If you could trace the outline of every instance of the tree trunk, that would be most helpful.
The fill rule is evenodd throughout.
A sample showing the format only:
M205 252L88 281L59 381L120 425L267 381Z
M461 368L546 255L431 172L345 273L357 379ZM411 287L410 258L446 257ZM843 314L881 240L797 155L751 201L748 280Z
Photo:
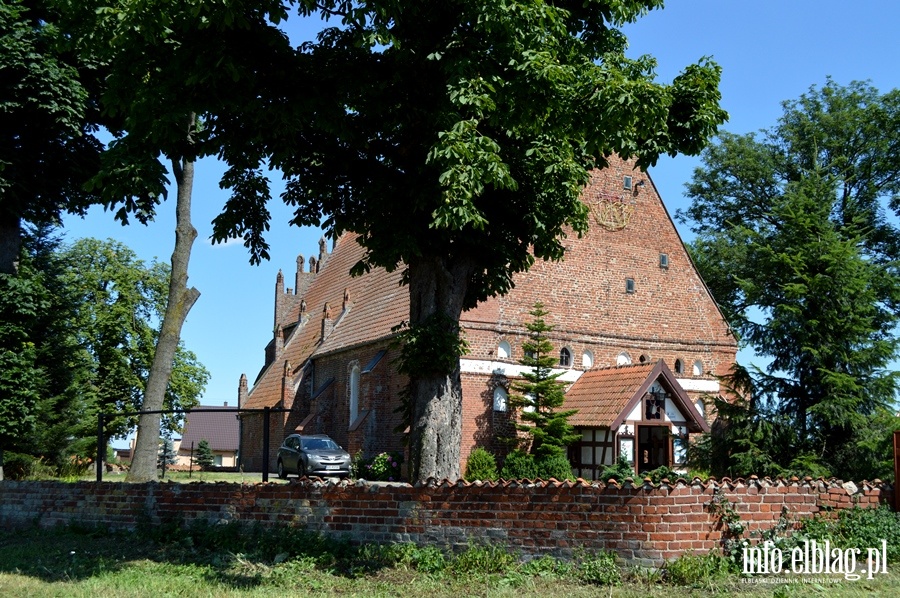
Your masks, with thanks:
M21 245L21 225L19 217L6 214L0 211L0 274L9 274L15 276L18 270L19 253Z
M460 451L462 436L462 393L459 360L451 371L438 373L410 373L410 386L412 409L412 420L410 428L411 481L424 481L430 478L456 480L460 479ZM475 270L471 262L446 258L424 257L409 264L410 324L414 326L427 320L430 316L442 313L458 325L469 279Z
M191 223L190 211L194 166L194 161L184 159L181 164L173 160L173 170L177 184L177 206L176 241L171 260L171 271L168 300L142 404L142 411L162 410L181 330L187 315L201 293L195 288L187 288L188 268L192 245L198 233ZM161 414L140 415L132 464L127 477L128 482L157 481L157 461Z

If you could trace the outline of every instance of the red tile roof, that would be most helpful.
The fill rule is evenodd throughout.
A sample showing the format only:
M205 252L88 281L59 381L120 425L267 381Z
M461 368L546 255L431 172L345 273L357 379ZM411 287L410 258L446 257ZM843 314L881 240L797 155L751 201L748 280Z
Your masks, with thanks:
M575 426L617 428L643 397L653 383L657 381L668 390L669 396L688 420L687 427L693 432L709 432L709 426L697 411L672 373L662 360L650 363L594 369L584 373L567 391L563 409L578 409L578 412L569 418L569 423Z
M653 371L655 364L648 363L590 370L581 375L567 392L563 409L578 409L576 414L569 418L569 423L576 426L609 427L631 400Z
M289 360L294 376L310 357L356 346L390 336L392 327L408 318L409 308L408 287L400 287L402 269L389 273L379 267L359 277L351 277L349 271L364 255L364 250L356 241L357 235L348 233L343 235L303 295L307 305L307 318L291 332L285 343L283 352L260 376L242 408L259 408L274 405L280 400L284 361ZM329 304L334 326L332 333L321 343L322 320L325 303ZM348 309L342 311L345 288L349 295Z
M206 439L213 451L236 452L239 446L239 425L236 408L231 412L203 412L209 409L221 409L225 407L199 406L187 415L181 443L182 450L190 450L192 442L193 443L195 451L201 440Z

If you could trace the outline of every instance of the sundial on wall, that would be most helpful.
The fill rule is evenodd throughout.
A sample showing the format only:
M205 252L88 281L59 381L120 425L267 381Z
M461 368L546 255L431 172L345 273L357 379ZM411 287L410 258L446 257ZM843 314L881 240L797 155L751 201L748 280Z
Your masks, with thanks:
M627 227L634 213L635 206L634 202L624 196L618 196L611 193L603 193L601 192L595 206L594 212L596 221L603 227L609 230L621 230Z

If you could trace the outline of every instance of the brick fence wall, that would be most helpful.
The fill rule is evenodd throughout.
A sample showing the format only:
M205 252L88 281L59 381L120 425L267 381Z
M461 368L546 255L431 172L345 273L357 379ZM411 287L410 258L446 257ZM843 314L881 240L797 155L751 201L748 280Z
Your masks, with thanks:
M273 525L292 525L357 542L412 542L456 550L473 542L498 542L526 556L549 554L565 558L578 549L616 551L624 561L641 564L656 564L690 550L704 551L716 548L722 539L721 523L707 508L717 491L734 504L750 531L771 527L786 506L794 517L807 517L857 505L870 508L890 501L892 488L879 482L855 484L821 480L759 480L754 477L749 480L663 483L659 486L542 482L537 483L469 484L462 482L423 485L306 481L287 484L179 483L128 484L113 482L98 483L0 482L0 525L7 528L34 525L49 527L61 524L99 525L114 529L132 529L141 521L239 521Z

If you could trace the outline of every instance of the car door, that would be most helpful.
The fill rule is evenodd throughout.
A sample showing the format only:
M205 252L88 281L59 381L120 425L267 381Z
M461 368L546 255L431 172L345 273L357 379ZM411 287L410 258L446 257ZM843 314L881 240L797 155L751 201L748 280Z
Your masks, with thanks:
M299 454L299 438L292 436L286 439L284 444L286 449L282 458L283 463L286 471L290 472L297 471L297 467Z

